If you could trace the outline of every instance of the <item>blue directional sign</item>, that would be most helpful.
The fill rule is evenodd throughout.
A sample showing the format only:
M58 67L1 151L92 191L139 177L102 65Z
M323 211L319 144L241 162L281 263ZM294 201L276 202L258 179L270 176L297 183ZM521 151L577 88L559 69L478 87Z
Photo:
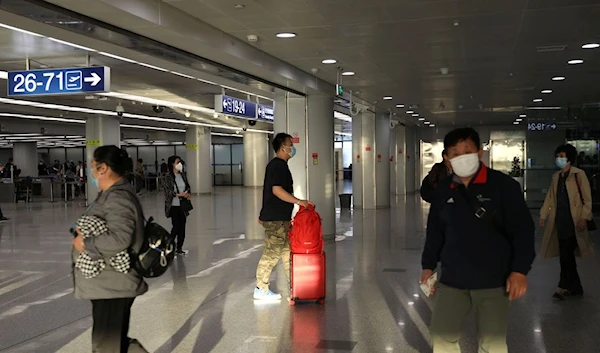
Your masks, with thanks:
M542 131L555 130L557 129L557 125L555 123L549 124L544 123L540 122L531 122L533 123L528 123L528 130L531 131Z
M257 119L265 121L272 122L274 121L274 108L271 106L267 106L260 104L258 104L257 115Z
M221 113L245 118L256 119L257 117L257 107L256 103L224 95L215 95L215 111Z
M47 69L43 70L16 71L9 72L8 77L8 96L32 96L55 95L77 94L98 93L110 91L110 67L83 67L79 68Z

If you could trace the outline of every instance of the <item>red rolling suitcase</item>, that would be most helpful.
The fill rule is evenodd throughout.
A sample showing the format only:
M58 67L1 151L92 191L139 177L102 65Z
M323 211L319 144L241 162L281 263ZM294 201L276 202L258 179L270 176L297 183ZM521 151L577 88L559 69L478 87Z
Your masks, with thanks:
M317 254L291 254L291 292L290 305L295 305L297 301L308 301L313 300L320 304L324 304L326 296L326 254L324 252Z

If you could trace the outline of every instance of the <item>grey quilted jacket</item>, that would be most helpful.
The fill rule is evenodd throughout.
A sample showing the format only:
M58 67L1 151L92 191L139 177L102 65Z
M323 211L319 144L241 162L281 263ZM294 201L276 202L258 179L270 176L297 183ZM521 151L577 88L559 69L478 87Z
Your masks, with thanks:
M95 202L85 215L94 216L104 220L108 229L108 234L84 239L85 249L92 259L96 260L102 258L106 260L126 249L130 249L135 253L139 252L143 243L145 221L133 186L124 179L114 185L109 189L99 194ZM131 298L143 294L148 290L148 286L141 276L133 269L127 274L118 272L108 265L98 276L91 278L85 278L79 270L74 269L74 292L77 299L95 300L102 299ZM74 248L71 255L74 263L79 254Z

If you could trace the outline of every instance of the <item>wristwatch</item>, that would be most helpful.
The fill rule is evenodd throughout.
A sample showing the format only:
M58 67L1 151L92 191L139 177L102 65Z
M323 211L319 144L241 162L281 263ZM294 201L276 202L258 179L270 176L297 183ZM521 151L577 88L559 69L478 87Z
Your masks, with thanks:
M300 202L302 201L299 200L294 204L300 206Z

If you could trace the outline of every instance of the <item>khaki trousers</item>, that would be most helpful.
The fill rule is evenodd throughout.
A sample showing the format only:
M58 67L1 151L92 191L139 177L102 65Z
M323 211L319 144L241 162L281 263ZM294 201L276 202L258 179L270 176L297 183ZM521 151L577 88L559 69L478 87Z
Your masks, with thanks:
M506 340L509 306L509 300L504 288L477 290L461 290L440 284L435 294L436 300L430 328L434 353L460 353L459 341L461 334L464 320L472 308L475 308L476 323L479 340L479 353L508 353Z

